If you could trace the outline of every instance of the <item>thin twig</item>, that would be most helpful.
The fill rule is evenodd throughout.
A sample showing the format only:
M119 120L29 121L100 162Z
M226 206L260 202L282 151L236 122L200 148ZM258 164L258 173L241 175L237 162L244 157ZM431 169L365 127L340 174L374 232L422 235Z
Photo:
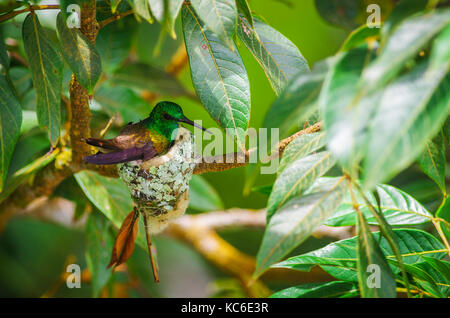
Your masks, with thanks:
M22 13L39 10L56 9L60 9L60 5L33 5L27 8L11 12L0 16L0 23L4 21L8 20Z
M129 10L122 13L118 14L106 19L99 22L99 27L102 28L109 24L131 14L135 13L134 12L133 10Z

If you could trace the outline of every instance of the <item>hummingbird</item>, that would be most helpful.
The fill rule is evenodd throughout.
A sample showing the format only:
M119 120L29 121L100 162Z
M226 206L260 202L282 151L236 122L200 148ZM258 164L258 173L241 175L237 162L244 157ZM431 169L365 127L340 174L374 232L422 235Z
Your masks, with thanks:
M96 147L100 150L97 154L84 157L84 161L91 164L106 165L116 164L139 160L145 161L167 152L174 143L180 123L186 123L209 133L208 130L195 123L184 115L182 109L178 104L168 101L162 101L155 106L147 118L136 123L130 123L122 129L117 137L110 139L106 139L86 138L85 143Z

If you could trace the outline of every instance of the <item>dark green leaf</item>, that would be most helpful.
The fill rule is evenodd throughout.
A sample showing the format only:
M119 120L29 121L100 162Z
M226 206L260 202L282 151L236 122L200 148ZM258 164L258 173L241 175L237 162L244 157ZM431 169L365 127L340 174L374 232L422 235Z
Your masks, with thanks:
M419 156L418 162L423 171L432 179L437 183L443 193L446 193L445 176L445 169L446 163L444 137L439 133L434 139L430 141L426 144L425 149L420 157Z
M317 99L321 90L322 84L331 62L332 61L328 60L315 66L312 72L308 74L299 74L292 79L285 89L272 105L265 116L263 127L270 128L279 128L281 137L285 136L294 128L298 128L299 124L303 120L307 120L310 115L316 110L316 105Z
M123 85L129 87L136 88L164 95L173 96L187 95L186 91L176 78L164 71L146 64L140 63L134 63L132 64L128 64L114 73L111 79L112 83Z
M77 79L83 87L87 89L88 93L92 94L94 88L101 74L101 62L99 54L96 49L91 43L87 37L83 35L79 29L75 28L67 28L66 21L62 13L59 13L57 17L57 27L61 44L62 52L65 59Z
M252 28L254 25L253 16L252 14L247 0L236 0L236 5L240 13L243 14L243 15L250 25Z
M89 214L86 224L86 262L91 274L91 281L94 298L98 296L101 290L106 284L111 276L112 272L111 268L107 268L114 242L114 238L112 237L110 225L109 221L99 213L95 211Z
M278 96L290 80L295 76L300 76L309 73L309 69L308 64L296 46L279 32L258 19L254 18L254 29L247 20L241 14L238 18L238 26L237 33L240 39L250 51L264 70L274 90Z
M37 16L33 13L29 13L24 21L22 31L25 51L27 55L30 66L34 86L36 90L37 102L37 115L40 126L48 129L48 134L52 145L56 145L60 133L61 117L61 93L63 64L60 56L51 40L44 32L39 22Z
M323 191L311 193L306 195L294 198L281 207L282 208L273 215L268 223L261 246L257 255L257 264L254 276L260 276L266 269L286 255L305 240L306 240L313 231L323 223L340 203L345 193L346 186L344 177L336 179L336 182Z
M370 230L369 226L362 213L358 213L357 260L357 267L358 279L361 296L364 298L394 298L396 295L396 287L395 276L388 264L385 256L375 240Z
M4 75L0 74L0 192L3 192L3 185L6 179L8 172L9 165L14 148L19 136L22 119L22 113L19 101L11 90L9 83Z
M191 3L201 20L206 24L207 28L216 34L220 40L224 42L230 49L235 50L235 47L232 38L236 30L237 20L237 8L234 0L192 0Z
M211 31L207 30L195 14L190 6L184 6L182 10L184 36L190 64L193 84L203 104L212 117L224 128L230 128L226 131L237 138L238 149L245 150L245 135L248 125L250 114L250 91L247 73L240 56L236 49L232 51L220 41Z
M335 298L340 297L346 294L353 293L357 292L357 287L353 283L341 281L331 281L333 282L316 283L312 283L300 285L293 287L288 288L277 292L271 295L270 298Z
M335 161L329 152L324 151L319 153L310 155L306 157L301 157L289 164L280 174L275 182L274 187L268 201L267 208L267 218L270 219L278 209L290 199L301 194L311 186L316 179L326 173L335 163Z
M364 0L343 0L339 1L319 0L315 0L316 9L321 16L328 22L335 25L349 29L354 29L358 24L357 19L359 12L365 11Z

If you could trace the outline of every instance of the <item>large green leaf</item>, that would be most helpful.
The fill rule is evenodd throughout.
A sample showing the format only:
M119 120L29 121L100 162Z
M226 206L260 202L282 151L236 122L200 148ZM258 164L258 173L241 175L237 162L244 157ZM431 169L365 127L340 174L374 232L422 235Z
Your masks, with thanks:
M418 162L423 171L432 179L433 179L440 188L443 193L446 193L445 176L446 157L445 156L445 147L444 138L440 132L434 139L430 141L426 144L425 149L422 154L418 159Z
M37 104L36 108L37 110L38 121L41 127L48 129L48 133L51 144L55 146L60 134L61 114L61 93L63 64L60 55L51 41L42 28L35 13L29 13L24 21L22 31L25 51L27 56L31 71L34 86L36 90Z
M201 20L206 24L207 28L216 34L220 40L224 42L230 49L235 50L235 47L232 38L236 30L237 20L237 8L234 0L192 0L191 3Z
M360 46L365 43L370 43L376 40L379 36L380 32L379 28L370 28L366 23L352 32L347 38L342 46L341 45L340 51L347 51L356 47Z
M434 297L439 298L445 298L438 286L437 281L440 277L439 273L434 271L432 275L430 272L434 269L426 262L422 262L417 264L411 265L404 265L406 271L412 276L414 283Z
M370 230L369 226L362 213L358 213L358 221L357 252L357 270L360 293L363 298L394 298L396 295L396 287L395 276L388 264L385 256L375 240Z
M432 221L433 216L424 207L411 196L401 190L389 185L377 185L376 192L380 201L380 209L386 220L391 225L404 225L421 224ZM326 224L332 226L344 226L355 225L355 213L350 193L348 191L342 203L339 207L327 221ZM368 223L372 225L379 225L376 219L372 214L368 205L356 192L355 195L359 208L364 215ZM378 204L377 200L370 192L366 192L365 195L373 207L378 208Z
M310 155L306 157L301 157L289 164L280 174L275 182L273 189L268 201L267 208L267 218L270 219L275 212L286 202L293 197L299 195L310 187L316 179L326 173L335 163L335 161L329 152L325 151L319 153Z
M377 184L387 180L413 162L424 149L428 140L434 137L446 119L450 110L450 76L448 72L450 61L440 69L427 69L426 65L418 65L410 72L397 79L385 89L380 99L378 108L373 116L373 120L368 133L367 146L363 170L364 186L368 189L372 188Z
M288 39L279 32L259 19L254 18L254 29L243 15L239 15L238 20L238 26L237 33L240 39L250 51L264 70L274 90L278 96L287 84L295 75L300 76L309 72L308 64L296 46Z
M280 95L271 106L266 115L264 120L263 127L270 128L279 128L281 137L286 136L292 129L297 128L303 120L307 120L316 108L316 104L322 85L323 81L331 63L331 59L326 61L316 64L311 73L305 74L298 74L293 78Z
M319 100L319 108L322 114L327 137L327 146L342 166L346 168L352 175L358 164L361 154L362 145L364 145L366 136L364 132L377 102L378 96L369 96L359 101L355 99L358 92L356 84L359 78L365 65L369 62L373 52L368 45L364 45L344 53L341 53L325 79Z
M228 132L237 138L238 149L245 150L245 135L248 125L250 114L250 91L247 73L240 56L236 49L232 51L220 41L215 34L205 28L194 12L191 6L184 6L182 12L184 36L190 64L193 84L203 104L212 117L224 128L228 128Z
M9 83L4 75L0 73L0 192L2 192L4 182L8 173L9 164L17 141L19 136L22 120L22 113L20 104L13 92L11 90Z
M253 15L252 14L248 3L247 0L236 0L236 5L240 13L244 15L244 16L247 20L249 24L250 24L252 28L254 25Z
M354 283L341 281L331 281L333 282L310 283L288 288L277 292L271 295L270 298L334 298L341 297L347 294L352 294L357 292L358 290Z
M144 63L131 63L133 64L128 64L114 73L111 79L112 83L139 89L147 90L154 93L171 96L177 96L186 95L187 92L176 78L164 71Z
M294 269L304 271L308 271L316 265L321 267L337 279L347 281L357 282L356 266L357 258L357 236L351 238L331 243L320 249L301 255L292 257L282 262L276 264L271 267ZM446 254L444 245L436 238L430 234L426 232L414 229L400 229L393 230L396 236L402 258L404 264L413 264L419 262L423 255L435 258L442 259ZM378 232L372 233L386 257L390 260L395 260L395 256L387 240ZM399 269L394 266L394 272L398 273Z
M148 0L133 0L130 4L132 5L134 10L137 15L143 18L150 23L154 22L150 9Z
M436 10L431 13L425 13L411 17L405 20L395 29L393 33L388 39L381 53L369 66L363 73L361 87L369 91L376 88L392 79L403 67L406 61L412 58L438 33L450 23L450 9L445 9L441 10Z
M93 296L97 297L112 275L112 268L107 268L110 258L110 254L112 250L114 242L109 221L98 212L90 213L87 219L86 226L86 262L91 274L92 279L91 280Z
M325 188L321 191L294 198L281 207L282 208L273 215L268 223L263 239L262 243L257 255L257 264L254 276L260 276L266 269L279 260L308 238L311 233L326 220L340 203L344 195L346 187L346 182L344 177L339 178L326 189Z
M278 175L288 166L293 162L300 158L305 156L321 148L325 145L325 134L321 132L306 134L299 136L289 143L289 144L284 151L278 168Z
M211 211L220 210L224 208L222 201L219 195L212 185L208 183L205 179L198 175L194 175L190 181L189 186L189 208L195 210L204 212Z
M87 37L83 35L79 29L75 28L68 28L66 24L66 20L61 12L57 17L57 27L61 44L62 53L67 63L70 67L75 76L82 86L87 89L88 93L92 94L94 88L101 74L101 63L100 56L95 47L91 43Z

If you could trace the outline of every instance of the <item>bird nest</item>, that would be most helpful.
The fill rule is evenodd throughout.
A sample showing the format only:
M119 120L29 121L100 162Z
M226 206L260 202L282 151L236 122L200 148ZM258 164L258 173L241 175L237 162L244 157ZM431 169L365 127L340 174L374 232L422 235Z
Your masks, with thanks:
M120 178L125 182L129 189L134 202L138 211L146 217L148 230L154 234L158 233L165 229L171 220L183 215L188 205L188 196L189 182L192 176L195 166L195 154L193 138L190 132L184 128L180 127L174 144L166 154L145 161L137 160L118 165Z

